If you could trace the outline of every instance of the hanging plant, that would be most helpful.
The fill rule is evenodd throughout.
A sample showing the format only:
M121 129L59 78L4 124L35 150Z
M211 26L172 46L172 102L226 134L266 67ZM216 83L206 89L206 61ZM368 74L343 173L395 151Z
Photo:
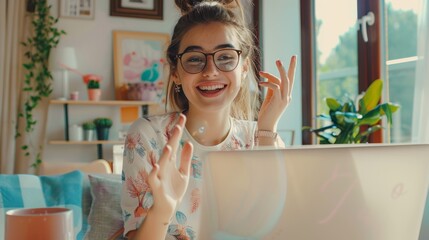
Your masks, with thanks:
M47 0L34 0L35 8L32 21L33 31L32 35L21 44L27 48L25 55L26 59L23 66L26 71L23 87L24 97L24 104L23 109L19 111L18 118L25 118L25 133L29 135L33 132L37 121L33 116L33 111L36 109L43 98L49 97L52 92L52 76L49 70L49 58L51 50L58 45L61 35L65 35L65 31L56 29L54 25L58 22L58 18L54 18L50 13L51 5L47 5ZM39 151L37 152L35 160L32 166L37 167L41 162L41 156L40 152L41 146L39 146ZM30 149L28 145L24 145L20 147L25 152L25 156L30 156ZM16 137L22 136L17 125Z

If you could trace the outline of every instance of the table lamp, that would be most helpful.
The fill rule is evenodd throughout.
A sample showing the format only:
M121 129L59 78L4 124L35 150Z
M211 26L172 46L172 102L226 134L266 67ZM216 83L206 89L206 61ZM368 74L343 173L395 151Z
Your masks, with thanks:
M63 82L62 89L63 87L62 93L62 97L60 98L65 100L69 98L69 73L70 69L77 69L77 63L75 49L72 47L65 47L58 49L53 55L53 65L55 69L58 69L62 71L62 78Z
M73 219L73 213L71 209L65 208L24 208L22 209L17 209L6 211L5 240L20 240L24 239L41 240L74 240Z

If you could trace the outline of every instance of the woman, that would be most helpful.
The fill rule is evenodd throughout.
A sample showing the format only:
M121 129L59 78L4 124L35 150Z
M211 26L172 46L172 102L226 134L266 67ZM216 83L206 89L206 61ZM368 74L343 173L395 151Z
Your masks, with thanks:
M137 120L131 127L126 141L123 174L122 206L125 225L125 235L133 239L195 239L198 234L202 157L207 151L245 149L250 149L257 145L278 146L283 144L276 133L278 121L290 101L296 61L293 56L287 73L280 61L275 62L280 74L280 78L265 72L259 72L260 76L269 80L258 84L268 89L266 97L258 112L258 95L255 90L257 81L253 69L255 47L251 32L245 25L240 4L238 0L209 1L175 0L176 4L182 11L182 15L175 27L170 46L167 51L167 57L170 67L170 74L168 88L168 96L171 113ZM257 115L258 121L253 121Z

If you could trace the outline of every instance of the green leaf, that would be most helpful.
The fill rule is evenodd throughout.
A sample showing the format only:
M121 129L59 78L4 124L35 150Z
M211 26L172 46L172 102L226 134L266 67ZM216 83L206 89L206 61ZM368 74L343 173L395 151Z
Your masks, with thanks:
M382 91L383 83L382 79L378 79L371 83L371 84L368 88L363 97L359 102L359 112L364 115L365 114L370 111L377 106L380 100Z
M380 130L381 129L383 128L379 125L375 125L369 128L361 134L363 138L364 137L369 137L369 135L375 132Z
M337 120L337 124L343 127L350 124L357 124L357 123L361 118L362 120L362 115L358 114L360 113L346 112L340 112L338 111L334 113L334 115Z
M336 126L334 125L328 125L330 126L326 126L316 129L311 129L311 131L316 133L319 132L323 132L329 129L336 128Z
M390 108L388 103L384 103L380 105L380 115L386 115L387 119L389 124L392 124L392 112Z
M339 109L340 107L341 109L341 104L336 100L332 98L326 98L326 102L328 107L329 107L330 110L335 111Z
M317 115L316 118L320 120L327 121L331 121L331 117L329 115L323 114L319 114L321 115Z
M351 123L356 124L361 118L362 120L362 115L358 113L351 112L347 112L343 114L345 118L344 118L347 123Z
M351 99L349 99L343 104L342 111L345 112L350 112L355 113L356 111L356 109L354 103Z
M387 116L388 114L392 115L391 114L397 111L400 107L398 104L388 103L384 103L380 105L381 107L381 115L386 115L389 119L389 116Z
M23 65L26 70L31 70L34 66L34 64L32 63L24 63Z
M313 129L309 126L304 126L300 129L303 131L310 131ZM86 130L84 129L89 129L89 127L86 128L85 126L85 122L83 125L83 129Z
M317 136L323 139L325 144L329 143L330 144L334 144L336 139L332 134L324 132L320 133L318 133Z
M380 119L381 118L380 111L380 107L378 106L370 111L364 115L362 119L359 121L359 125L373 125L377 123Z

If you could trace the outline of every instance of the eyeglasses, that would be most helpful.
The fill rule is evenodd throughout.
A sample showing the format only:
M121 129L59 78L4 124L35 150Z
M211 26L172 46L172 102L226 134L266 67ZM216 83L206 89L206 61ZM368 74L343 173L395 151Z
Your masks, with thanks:
M240 58L241 50L233 49L221 49L211 53L205 53L198 51L192 51L184 52L175 56L179 58L182 66L184 70L188 73L192 74L196 74L202 72L207 64L207 57L212 55L215 66L221 71L226 72L233 71L238 65Z

